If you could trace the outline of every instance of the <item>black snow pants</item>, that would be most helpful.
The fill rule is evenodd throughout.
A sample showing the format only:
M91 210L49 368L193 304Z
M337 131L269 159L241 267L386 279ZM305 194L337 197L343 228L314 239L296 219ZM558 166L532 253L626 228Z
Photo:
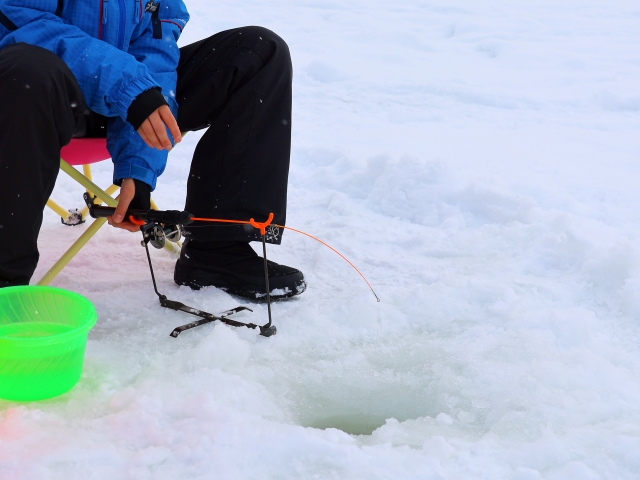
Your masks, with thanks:
M246 27L222 32L180 49L176 98L179 104L178 125L183 132L208 129L196 146L187 185L186 210L198 217L265 220L270 212L274 212L274 223L285 224L287 190L291 137L291 95L292 67L287 44L274 33L261 27ZM60 150L79 130L86 131L86 104L76 79L61 59L47 50L26 44L16 44L0 50L0 286L28 284L39 259L37 241L46 202L52 192L59 169ZM259 232L250 227L220 224L190 227L187 232L194 238L205 240L260 240ZM280 244L282 234L273 228L268 238L268 242Z

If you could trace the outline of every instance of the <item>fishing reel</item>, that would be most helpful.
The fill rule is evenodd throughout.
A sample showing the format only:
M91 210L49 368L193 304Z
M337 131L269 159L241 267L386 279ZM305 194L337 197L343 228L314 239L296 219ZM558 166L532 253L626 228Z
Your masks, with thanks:
M161 249L165 246L167 241L174 243L178 243L183 234L182 226L193 223L193 215L187 212L174 210L160 211L156 210L128 209L125 216L130 222L140 226L143 236L143 244L151 244L154 248ZM105 218L115 214L115 208L104 206L94 204L94 200L88 193L84 193L84 198L88 208L90 216L94 218Z
M140 227L143 234L143 242L149 243L152 246L157 249L161 249L165 247L167 241L174 243L179 242L183 234L180 225L170 224L162 224L153 222Z

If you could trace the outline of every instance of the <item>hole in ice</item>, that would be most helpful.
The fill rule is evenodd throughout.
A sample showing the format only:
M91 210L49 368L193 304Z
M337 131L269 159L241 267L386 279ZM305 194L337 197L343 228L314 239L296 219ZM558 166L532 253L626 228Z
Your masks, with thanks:
M354 435L368 435L386 423L387 419L394 418L399 421L424 417L436 418L442 412L451 412L444 400L440 375L433 367L443 355L441 349L435 348L427 335L417 338L413 336L378 338L374 332L368 339L336 341L326 338L309 350L283 353L288 359L286 369L274 367L266 387L286 404L296 423L306 427L323 428L335 428Z
M438 401L438 389L433 387L433 372L430 367L434 362L433 351L413 352L409 347L404 355L400 340L397 344L385 342L381 345L350 345L345 351L349 353L342 359L339 351L335 358L327 358L313 363L319 375L310 375L297 386L297 404L294 409L301 425L318 428L336 428L350 434L369 435L392 417L400 421L428 416L435 418L444 408Z

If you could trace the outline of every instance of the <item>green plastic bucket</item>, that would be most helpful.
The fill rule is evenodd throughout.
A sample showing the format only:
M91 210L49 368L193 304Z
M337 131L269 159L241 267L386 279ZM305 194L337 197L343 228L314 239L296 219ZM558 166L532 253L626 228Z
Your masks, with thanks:
M78 381L81 375L88 332L96 324L97 316L95 308L87 299L75 293L58 288L38 286L0 287L0 398L15 401L32 401L50 398L69 391Z

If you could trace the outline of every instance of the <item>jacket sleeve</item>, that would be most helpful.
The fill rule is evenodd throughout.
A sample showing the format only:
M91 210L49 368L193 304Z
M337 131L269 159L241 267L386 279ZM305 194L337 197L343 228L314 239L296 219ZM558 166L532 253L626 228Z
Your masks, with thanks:
M24 42L44 48L56 54L67 64L77 80L90 109L100 114L111 117L115 115L126 121L129 105L142 92L159 85L151 74L146 66L136 60L133 56L87 34L77 27L65 23L55 14L58 4L57 0L0 0L0 9L5 19L17 27L4 38L12 43Z
M154 22L152 15L141 26L139 35L133 38L129 46L129 53L139 62L147 68L154 81L161 87L163 95L173 114L177 119L178 107L176 100L177 68L180 55L177 41L189 17L182 1L160 1L160 9ZM114 182L118 184L125 178L132 178L140 180L155 188L157 178L164 171L168 154L167 150L158 150L148 147L132 126L121 117L109 119L108 132L108 148L114 160Z

